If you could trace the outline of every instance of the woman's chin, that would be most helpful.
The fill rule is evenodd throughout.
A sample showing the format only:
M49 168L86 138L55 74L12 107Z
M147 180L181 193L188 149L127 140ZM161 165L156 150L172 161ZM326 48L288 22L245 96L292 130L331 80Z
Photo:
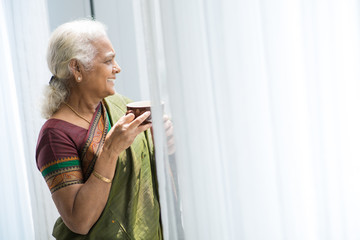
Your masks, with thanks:
M110 95L114 95L116 92L114 86L110 88L109 89L108 94Z

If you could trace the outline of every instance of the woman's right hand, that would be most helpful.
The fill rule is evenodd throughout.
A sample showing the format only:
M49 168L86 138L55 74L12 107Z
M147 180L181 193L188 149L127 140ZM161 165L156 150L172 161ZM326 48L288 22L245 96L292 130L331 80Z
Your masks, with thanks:
M104 143L103 150L108 150L111 154L115 154L117 157L123 151L127 149L133 142L136 136L140 133L150 128L152 124L150 123L145 125L141 125L142 122L147 119L151 112L146 112L141 115L135 119L135 114L130 113L122 117L116 122L107 135Z

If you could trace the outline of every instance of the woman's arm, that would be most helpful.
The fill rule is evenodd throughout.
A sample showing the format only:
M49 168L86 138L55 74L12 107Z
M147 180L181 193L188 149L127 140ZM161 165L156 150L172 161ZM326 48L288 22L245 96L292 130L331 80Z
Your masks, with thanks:
M70 230L76 233L86 235L91 228L99 218L106 204L110 192L111 184L101 180L92 174L84 184L76 184L65 187L54 192L52 196L55 204L64 222ZM151 124L143 125L139 125L149 116L150 112L146 112L134 120L134 114L129 114L121 118L111 129L107 135L105 142L93 169L102 176L109 179L113 179L118 156L131 145L137 135L142 132L151 127Z

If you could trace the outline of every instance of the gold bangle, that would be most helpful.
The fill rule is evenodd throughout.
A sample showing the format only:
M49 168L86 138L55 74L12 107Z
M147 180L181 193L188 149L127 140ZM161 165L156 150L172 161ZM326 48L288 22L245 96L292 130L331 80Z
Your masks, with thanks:
M106 183L112 183L112 180L105 177L99 174L98 172L94 171L92 172L95 177Z

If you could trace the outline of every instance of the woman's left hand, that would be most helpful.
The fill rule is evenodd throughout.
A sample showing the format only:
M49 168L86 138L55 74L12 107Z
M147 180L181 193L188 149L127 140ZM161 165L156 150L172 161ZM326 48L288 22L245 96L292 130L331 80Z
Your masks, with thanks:
M175 141L173 133L173 124L169 117L170 116L164 115L163 118L165 132L167 140L167 142L168 154L170 155L174 154L176 149L175 146Z

